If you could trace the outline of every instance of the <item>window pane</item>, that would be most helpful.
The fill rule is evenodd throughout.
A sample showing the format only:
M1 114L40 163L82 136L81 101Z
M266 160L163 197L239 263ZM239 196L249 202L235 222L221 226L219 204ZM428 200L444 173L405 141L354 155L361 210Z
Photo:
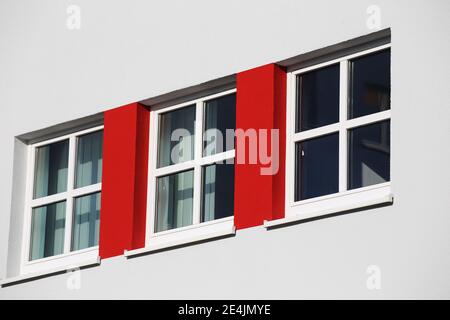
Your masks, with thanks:
M339 121L339 64L327 67L302 74L297 77L297 109L296 132L307 130L335 123Z
M47 196L66 191L67 189L68 153L69 143L68 139L63 141L36 148L35 172L34 181L34 198L38 198Z
M56 255L63 253L65 228L65 218L66 202L64 201L40 207L35 208L32 210L31 233L31 241L29 259L32 260L39 259Z
M235 93L230 95L224 96L219 98L207 101L205 109L205 126L204 147L203 156L210 155L234 149L234 134L230 140L226 140L226 129L235 129L236 97Z
M230 216L232 216L234 211L234 164L212 164L214 165L209 165L202 168L202 218L202 222L218 219Z
M183 172L163 177L157 179L157 211L155 232L158 232L181 227L190 225L192 224L193 206L193 185L194 179L193 170Z
M99 131L82 136L78 138L78 140L76 170L75 183L75 187L78 188L94 184L101 182L102 170L102 157L103 135L103 131Z
M98 245L99 235L100 205L101 193L97 193L75 198L74 205L74 216L72 240L72 251L78 250L91 247Z
M380 183L385 182L390 180L390 120L356 128L349 131L349 189L353 189Z
M387 50L352 60L350 63L350 95L349 118L354 118L390 109L390 50Z
M162 167L194 159L193 158L194 152L194 133L195 111L195 105L187 107L163 114L160 117L160 128L158 146L158 167Z
M305 141L296 144L296 168L295 201L302 200L338 192L339 182L339 139L337 133Z

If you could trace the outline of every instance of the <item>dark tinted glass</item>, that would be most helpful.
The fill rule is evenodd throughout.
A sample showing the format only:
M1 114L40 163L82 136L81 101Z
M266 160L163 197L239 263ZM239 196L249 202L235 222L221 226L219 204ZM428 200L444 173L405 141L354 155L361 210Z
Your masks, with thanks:
M338 122L339 120L339 65L333 65L321 69L302 74L297 77L297 109L296 132L303 131Z
M157 206L155 232L163 231L186 226L187 226L192 224L193 204L194 170L191 170L157 178L157 197L156 208Z
M85 135L78 138L77 156L75 180L75 187L77 188L101 182L102 172L102 159L103 137L103 131L96 132Z
M64 141L53 143L36 149L35 171L34 182L34 198L39 198L67 191L68 158L69 140L64 140Z
M232 216L234 211L234 164L215 164L203 167L202 178L202 222L218 219L230 216Z
M390 120L356 128L349 131L349 189L353 189L380 183L385 182L390 180Z
M31 238L29 258L30 260L34 260L61 254L63 253L64 247L65 227L66 201L59 202L50 204L35 208L32 210L31 233Z
M99 233L100 213L101 197L101 193L95 193L73 199L74 201L74 214L72 230L72 251L79 250L90 247L97 246L99 241Z
M210 155L234 149L234 139L231 139L227 144L226 137L226 129L235 129L236 107L236 94L232 94L210 100L205 103L205 138L203 155Z
M352 60L350 63L350 93L349 118L354 118L390 109L390 50L385 50L380 52Z
M192 160L194 155L194 139L195 105L192 106L184 107L180 109L162 114L159 123L160 127L158 145L158 167L162 167L190 160Z
M338 133L300 142L296 144L296 170L295 175L296 179L295 190L295 201L321 196L338 192L339 182L339 142Z

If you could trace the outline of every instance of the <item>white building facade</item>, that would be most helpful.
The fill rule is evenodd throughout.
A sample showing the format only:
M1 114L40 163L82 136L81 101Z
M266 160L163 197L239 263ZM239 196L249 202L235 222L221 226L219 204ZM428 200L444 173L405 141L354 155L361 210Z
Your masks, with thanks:
M1 1L0 6L0 109L3 155L0 161L0 299L98 299L311 299L450 298L450 197L450 152L447 141L450 131L449 3L445 1L343 1L286 1L215 2L207 1L184 2L50 1L37 5L30 1ZM226 129L256 130L256 162L251 163L252 144L217 142ZM270 162L263 160L262 145L267 140L272 152ZM183 128L187 134L173 143L174 130ZM207 129L216 129L211 140L202 141Z

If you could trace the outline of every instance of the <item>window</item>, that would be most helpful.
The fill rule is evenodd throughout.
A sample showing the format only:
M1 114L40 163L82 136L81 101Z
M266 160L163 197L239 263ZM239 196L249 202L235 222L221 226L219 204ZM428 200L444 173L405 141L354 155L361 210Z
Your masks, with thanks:
M233 216L234 206L234 159L235 155L234 138L236 103L235 89L162 109L151 111L149 173L148 216L147 237L149 246L179 238L192 236L202 231L209 232L215 228L234 226ZM156 154L150 150L157 150Z
M102 154L103 134L102 127L98 127L71 134L35 144L30 146L29 164L30 188L25 220L24 261L22 268L24 273L55 267L65 263L65 257L72 256L79 254L85 258L89 256L98 256L98 251L102 165ZM72 257L71 262L75 261Z
M372 204L390 194L390 44L292 72L288 76L287 145L286 214L292 216L309 217Z

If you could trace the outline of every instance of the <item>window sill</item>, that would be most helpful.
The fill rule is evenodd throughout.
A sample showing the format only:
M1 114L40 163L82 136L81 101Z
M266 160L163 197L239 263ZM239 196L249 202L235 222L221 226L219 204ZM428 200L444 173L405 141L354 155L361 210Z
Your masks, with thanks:
M218 223L213 223L202 226L202 225L172 234L150 237L149 243L146 247L129 251L125 250L124 255L127 258L131 258L143 255L178 247L190 245L197 243L235 235L236 231L233 219L227 219Z
M22 275L39 273L44 272L44 273L50 270L65 268L69 267L76 266L85 261L91 261L96 259L99 255L99 250L98 246L65 253L45 258L29 261L24 262L21 267L21 273Z
M290 224L306 220L328 215L335 214L358 209L363 209L368 207L386 204L393 204L393 196L390 192L389 194L359 202L355 202L333 208L329 208L322 210L305 213L300 213L283 218L269 221L265 220L264 223L264 228L269 229L279 227Z
M0 280L0 287L6 287L21 283L39 279L47 277L54 275L65 273L72 271L75 269L81 269L100 265L101 261L100 257L98 255L97 257L88 259L81 261L75 265L69 266L63 266L47 270L29 273L17 276Z

